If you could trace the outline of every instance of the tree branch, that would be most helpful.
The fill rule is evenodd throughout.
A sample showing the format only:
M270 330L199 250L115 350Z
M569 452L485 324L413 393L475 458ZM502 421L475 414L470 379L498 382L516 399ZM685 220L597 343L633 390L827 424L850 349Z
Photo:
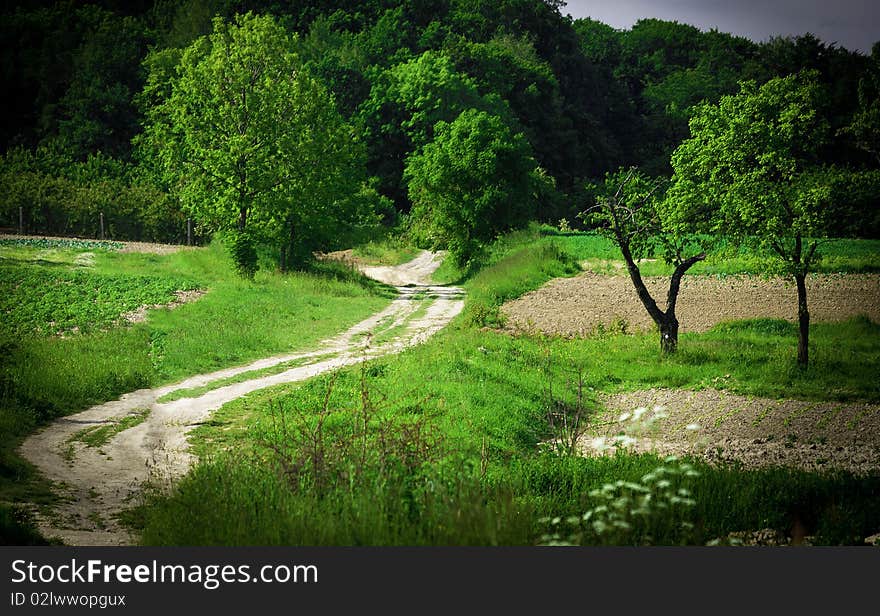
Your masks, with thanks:
M681 280L686 271L698 262L706 259L706 253L702 252L683 261L676 267L670 281L670 284L667 296L667 300L666 315L674 315L677 301L677 297L679 293Z

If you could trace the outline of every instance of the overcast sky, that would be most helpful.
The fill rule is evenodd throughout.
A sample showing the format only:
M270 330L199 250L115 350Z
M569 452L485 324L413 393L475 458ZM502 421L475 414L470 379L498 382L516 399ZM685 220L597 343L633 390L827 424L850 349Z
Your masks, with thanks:
M651 17L691 24L705 30L713 28L762 42L775 35L798 35L810 32L827 43L835 42L839 46L869 54L872 46L880 37L880 0L567 0L567 6L561 10L577 18L588 16L617 28L628 29L640 18Z

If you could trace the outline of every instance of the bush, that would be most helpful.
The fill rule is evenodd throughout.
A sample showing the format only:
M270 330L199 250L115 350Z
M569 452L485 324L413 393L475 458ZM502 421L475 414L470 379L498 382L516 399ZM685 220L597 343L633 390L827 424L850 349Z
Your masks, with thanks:
M245 231L236 233L232 238L230 250L234 263L235 268L238 274L247 279L252 279L258 269L258 257L254 241L250 234Z

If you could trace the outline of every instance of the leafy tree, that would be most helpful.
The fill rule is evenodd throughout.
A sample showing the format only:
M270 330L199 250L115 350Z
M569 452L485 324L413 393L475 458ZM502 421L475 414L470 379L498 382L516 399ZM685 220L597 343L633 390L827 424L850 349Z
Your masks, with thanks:
M777 76L782 77L799 73L806 70L815 71L815 78L824 90L820 108L831 129L832 136L851 123L852 116L859 111L859 94L860 86L871 67L872 59L862 54L838 47L834 43L826 44L811 34L796 37L776 37L761 46L756 80L761 83ZM857 149L851 148L849 139L827 140L823 157L826 162L849 165L859 162L865 156Z
M483 97L498 95L506 102L532 147L539 164L556 178L572 178L579 165L576 147L578 138L571 121L564 113L559 84L549 64L537 55L532 43L524 37L499 34L486 43L473 43L461 39L448 50L458 69L475 80Z
M476 110L466 110L452 122L439 122L435 128L435 139L419 153L408 159L405 173L412 202L411 227L415 236L435 248L446 248L459 266L464 266L479 250L483 244L503 232L526 224L536 208L541 192L549 189L548 181L536 164L527 141L520 133L514 134L501 118Z
M362 48L358 45L357 36L348 31L337 29L336 24L332 19L320 17L313 21L307 35L300 38L297 51L305 63L310 73L321 80L333 94L340 112L344 117L349 118L354 114L360 104L370 95L370 83L366 76L368 61Z
M857 147L871 155L875 163L880 164L880 41L873 46L871 64L859 82L858 91L859 106L849 125L841 129L841 133L852 137Z
M147 37L143 24L133 17L120 17L91 5L78 10L78 18L83 24L85 31L82 44L73 56L73 75L69 88L59 102L59 136L68 144L75 158L82 160L89 154L100 151L117 157L129 155L131 140L138 130L138 117L132 101L133 96L142 86L141 78L136 68L146 53Z
M692 137L681 144L671 159L675 172L669 196L678 224L693 225L695 221L706 221L709 230L742 238L751 236L772 249L782 262L786 274L793 277L797 285L799 331L798 362L805 367L808 363L809 316L805 280L819 258L819 238L824 236L836 213L829 205L829 170L821 165L820 152L828 137L828 123L817 110L823 95L813 71L781 78L774 78L759 88L754 82L744 82L738 95L723 97L717 105L707 104L699 107L690 123Z
M578 36L582 52L592 62L598 65L610 67L616 67L620 62L623 51L622 45L624 34L610 26L599 21L588 18L583 18L573 21L573 27Z
M669 222L669 217L662 200L663 181L650 178L635 168L607 174L603 185L589 187L596 196L596 204L581 214L586 221L595 226L618 246L626 263L628 272L640 300L659 330L661 352L674 353L677 349L679 324L676 314L676 307L682 278L688 269L706 257L695 238L689 234L678 232ZM664 259L675 268L670 279L665 310L661 309L645 285L637 261L659 251Z
M507 113L499 97L482 97L474 80L457 70L449 57L440 53L429 51L414 59L398 64L379 74L374 81L369 98L361 106L359 119L369 150L369 171L380 178L382 192L394 200L401 209L406 209L406 197L402 177L406 158L434 139L435 126L439 121L452 122L465 110L473 108L496 113Z
M146 111L150 121L142 146L189 212L214 228L232 230L238 234L233 251L242 274L252 275L255 263L254 251L248 246L257 241L271 242L280 250L282 268L299 264L324 234L302 232L320 223L334 228L345 210L345 196L357 191L359 149L325 89L304 70L287 33L272 18L246 14L229 23L215 18L213 34L199 39L183 51L176 72L168 79L168 60L175 55L169 52L147 64L157 72L148 77L143 99L157 102Z

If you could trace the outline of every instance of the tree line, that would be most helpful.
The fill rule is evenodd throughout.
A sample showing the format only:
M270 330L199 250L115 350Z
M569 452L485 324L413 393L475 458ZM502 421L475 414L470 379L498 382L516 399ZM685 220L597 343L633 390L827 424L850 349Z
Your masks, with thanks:
M787 79L811 83L810 111L822 129L796 135L811 170L775 168L789 187L848 216L829 216L810 233L878 237L880 182L880 46L868 56L825 43L809 35L758 42L674 22L644 18L627 31L562 14L562 2L534 0L372 0L353 7L330 1L212 0L7 3L2 21L4 99L0 177L5 196L0 227L13 228L26 208L33 227L62 232L87 229L96 206L111 211L117 235L168 241L187 215L195 218L204 232L227 231L240 271L253 274L259 250L271 251L281 269L301 267L314 251L340 247L376 224L401 225L422 245L448 248L462 266L496 235L532 219L555 223L594 208L633 167L653 186L650 199L661 199L669 177L682 204L708 186L683 159L709 107ZM715 214L727 212L720 189L703 193ZM579 219L609 230L609 220L589 216ZM705 229L720 229L719 216L705 218ZM755 207L782 193L762 191ZM683 189L686 170L693 184Z

